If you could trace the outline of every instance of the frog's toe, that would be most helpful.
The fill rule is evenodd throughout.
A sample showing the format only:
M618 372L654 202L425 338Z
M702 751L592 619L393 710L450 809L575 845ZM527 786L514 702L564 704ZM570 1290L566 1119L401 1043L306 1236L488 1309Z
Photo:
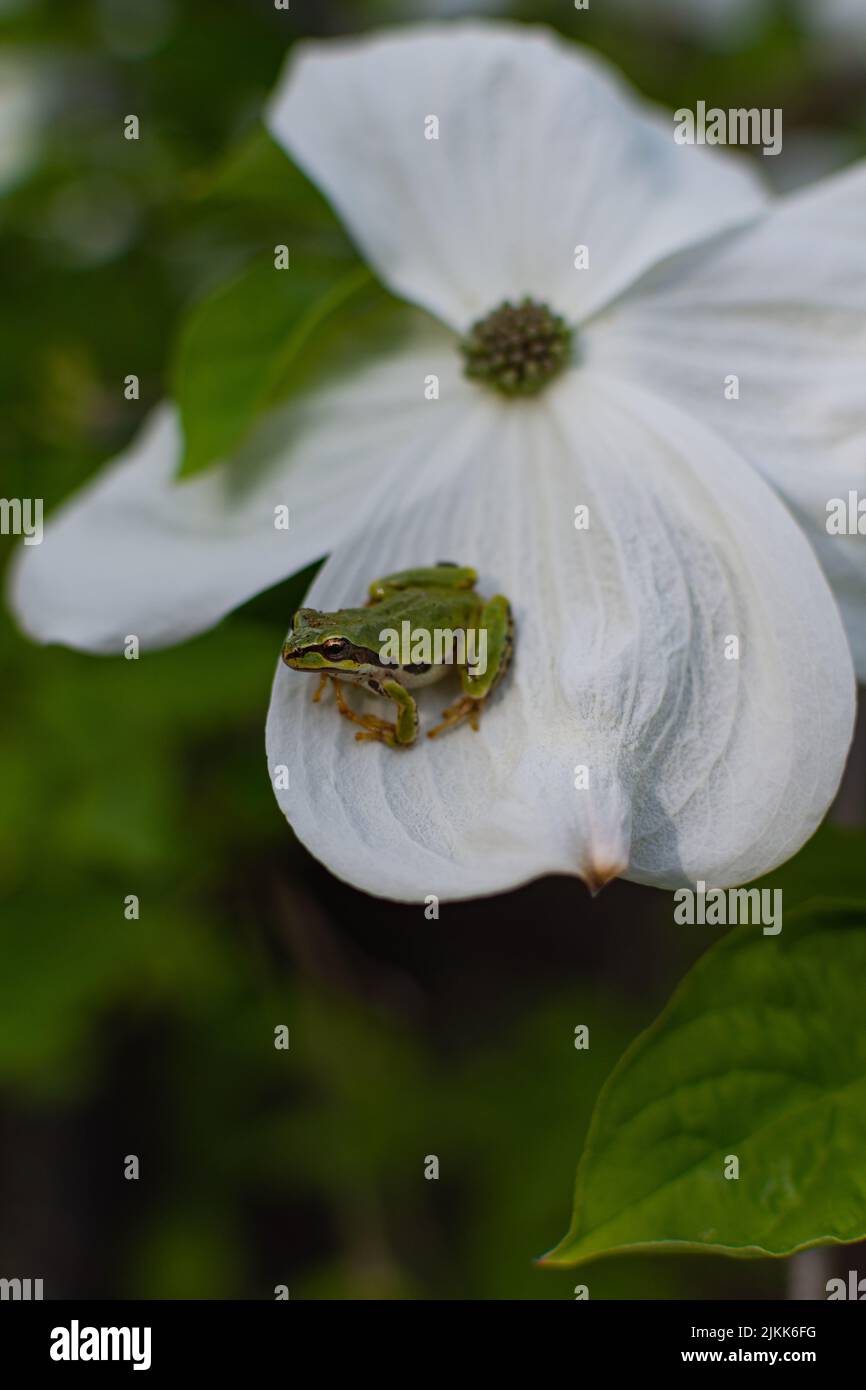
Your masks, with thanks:
M405 746L397 739L393 724L380 729L372 729L365 731L356 731L355 736L356 741L366 741L381 742L393 748Z
M367 714L357 717L357 722L363 725L363 729L356 732L355 737L357 741L380 741L392 746L399 746L396 726L393 722L385 720L371 714Z
M385 720L369 714L361 715L361 721L366 729L372 734L381 733L386 733L393 736L396 735L396 726L393 722Z
M444 710L442 722L427 732L427 738L433 738L467 720L474 731L478 732L481 701L468 696L463 696L453 704Z

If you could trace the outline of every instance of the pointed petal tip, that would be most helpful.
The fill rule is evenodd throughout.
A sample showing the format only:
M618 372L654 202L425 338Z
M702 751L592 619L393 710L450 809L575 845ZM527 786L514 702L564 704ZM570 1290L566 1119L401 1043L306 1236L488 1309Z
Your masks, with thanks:
M580 872L580 876L594 899L607 884L625 872L627 864L621 861L612 861L605 859L593 860L589 861Z

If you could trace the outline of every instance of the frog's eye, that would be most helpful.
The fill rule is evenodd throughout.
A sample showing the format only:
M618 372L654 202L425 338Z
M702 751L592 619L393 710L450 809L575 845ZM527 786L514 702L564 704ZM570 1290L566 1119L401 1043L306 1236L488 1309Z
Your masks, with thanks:
M345 639L331 639L323 643L323 650L325 655L330 659L338 659L346 654L348 650L349 644Z

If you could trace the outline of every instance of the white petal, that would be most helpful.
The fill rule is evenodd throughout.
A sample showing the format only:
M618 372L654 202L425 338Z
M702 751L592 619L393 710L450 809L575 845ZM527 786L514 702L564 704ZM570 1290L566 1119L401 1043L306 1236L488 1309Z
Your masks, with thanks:
M456 899L503 890L546 872L576 873L595 887L614 874L671 887L702 877L715 886L745 881L791 855L817 826L838 784L853 725L853 682L849 656L836 607L805 538L761 479L714 437L672 409L586 373L572 373L537 401L507 406L492 401L483 447L473 438L452 441L449 474L421 505L411 483L387 515L333 555L313 584L308 603L326 609L360 602L371 579L395 568L446 559L479 567L481 593L505 592L516 609L516 640L513 670L484 713L477 735L465 727L403 751L357 742L328 697L314 706L312 682L282 666L277 670L267 728L268 769L289 768L290 787L277 798L300 839L340 877L377 895L421 902L427 894ZM423 733L451 693L436 686L419 693ZM590 529L574 530L574 508L590 507ZM740 660L724 658L728 634L740 637ZM575 790L575 769L589 768L589 790Z
M584 331L583 358L591 366L649 385L725 435L772 483L791 506L812 541L843 608L859 671L866 678L866 534L828 535L827 502L855 490L866 496L866 163L779 202L763 221L660 266ZM725 380L731 373L739 378L739 399L725 399Z
M435 435L447 440L454 418L477 401L479 393L461 379L452 337L435 324L420 340L351 378L274 415L235 461L180 483L174 481L182 447L177 412L168 404L156 410L130 448L70 502L47 525L42 545L20 548L12 579L12 604L24 629L34 638L99 652L119 652L127 634L137 635L143 648L163 646L207 629L235 607L323 555L362 523L364 511L378 507L379 493L399 488L402 469L411 468ZM440 400L426 401L423 382L430 372L440 377ZM275 507L289 507L290 530L275 527Z
M576 320L584 318L666 254L753 215L764 200L745 162L720 151L674 144L672 118L637 100L599 58L543 29L494 23L458 22L445 26L418 26L359 41L304 45L292 54L267 116L270 130L328 195L389 286L441 316L459 330L506 298L530 294ZM577 245L589 247L589 269L574 269ZM438 139L425 139L425 121L438 119Z

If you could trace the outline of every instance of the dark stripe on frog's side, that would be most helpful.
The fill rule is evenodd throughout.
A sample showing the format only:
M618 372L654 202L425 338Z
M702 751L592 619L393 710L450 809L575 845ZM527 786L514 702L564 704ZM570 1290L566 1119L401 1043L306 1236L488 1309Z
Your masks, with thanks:
M389 662L382 659L379 653L367 648L352 645L347 654L332 664L338 669L340 661L351 660L357 664L370 665L393 670L398 669L398 663ZM424 674L430 671L432 663L413 663L401 665L399 669L411 674ZM318 653L330 661L326 643L315 646L309 646L304 649L307 653Z
M360 646L350 645L348 650L343 656L336 660L332 659L327 650L327 643L305 647L304 652L309 653L316 653L321 655L332 664L335 669L339 669L341 661L350 660L359 665L372 665L387 669L394 669L396 664L382 660L378 652Z

